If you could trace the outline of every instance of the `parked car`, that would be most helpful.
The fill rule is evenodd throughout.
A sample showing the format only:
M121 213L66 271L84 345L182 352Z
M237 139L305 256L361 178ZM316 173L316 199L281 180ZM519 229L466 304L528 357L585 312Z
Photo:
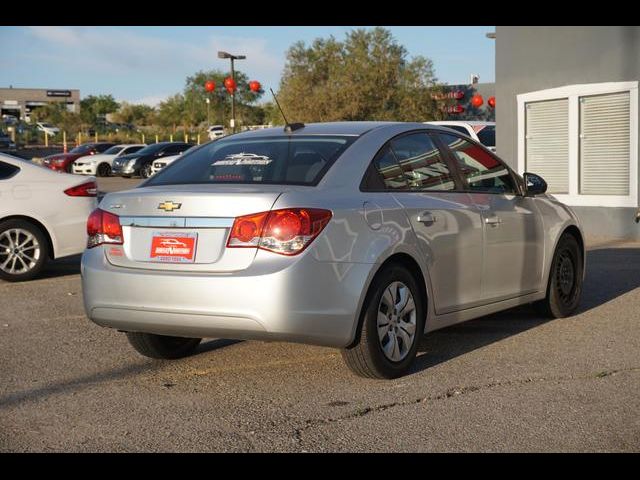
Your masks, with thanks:
M16 145L14 141L12 140L10 136L1 129L0 130L0 151L12 151L16 150Z
M73 162L72 167L72 172L76 174L91 175L95 175L102 177L111 175L112 164L115 159L125 155L133 154L145 147L147 144L122 144L120 145L115 145L104 151L104 153L81 157Z
M571 315L578 306L584 277L584 241L579 221L571 209L545 193L547 183L532 172L520 176L480 144L449 129L416 123L380 122L339 122L247 131L198 147L135 189L107 194L88 220L88 247L82 258L84 307L89 318L99 325L124 331L137 352L153 358L178 358L192 353L203 337L289 341L340 348L346 364L359 375L378 378L395 378L409 369L423 333L530 302L547 315L558 318Z
M78 177L57 174L23 159L0 153L0 196L3 200L0 204L0 278L9 281L22 281L32 279L42 271L48 260L79 254L84 250L87 241L86 222L89 215L96 207L97 186L94 178L82 179Z
M67 153L54 154L46 157L43 160L43 165L53 170L63 171L71 174L73 162L82 157L99 154L104 152L115 145L114 143L102 142L90 142L77 146Z
M193 149L197 148L197 146L193 146L181 154L167 157L164 157L161 159L153 162L151 172L152 175L154 175L164 168L171 164L176 160L185 154Z
M495 122L483 121L434 121L430 122L425 122L425 123L447 127L469 136L476 141L480 143L495 153L496 151L496 126Z
M223 125L213 125L208 127L208 137L210 140L214 140L221 137L225 136L224 127Z
M122 156L113 161L112 168L113 174L129 178L133 176L140 176L145 179L152 175L152 165L155 160L166 157L180 154L192 147L193 145L182 142L159 142L161 143L151 144L144 148L133 154Z
M54 136L60 132L60 129L48 123L42 122L36 122L36 128L40 131L44 132L46 135L50 136Z

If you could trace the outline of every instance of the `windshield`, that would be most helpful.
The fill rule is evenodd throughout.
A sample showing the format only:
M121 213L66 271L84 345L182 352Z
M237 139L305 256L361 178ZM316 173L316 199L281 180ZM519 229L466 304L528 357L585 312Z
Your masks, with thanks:
M141 155L146 155L154 153L158 151L167 146L166 144L153 144L145 147L141 149L134 153Z
M282 136L280 137L238 138L229 138L210 143L182 157L147 181L146 186L159 185L203 183L219 184L224 183L247 184L283 184L316 185L332 164L356 138L340 136Z
M490 125L483 128L477 132L478 137L480 141L484 146L491 147L495 147L496 142L495 139L495 126Z
M104 152L105 155L115 155L122 151L124 147L120 146L115 146L111 147Z
M92 150L93 148L93 144L85 144L76 147L72 149L69 153L86 153Z

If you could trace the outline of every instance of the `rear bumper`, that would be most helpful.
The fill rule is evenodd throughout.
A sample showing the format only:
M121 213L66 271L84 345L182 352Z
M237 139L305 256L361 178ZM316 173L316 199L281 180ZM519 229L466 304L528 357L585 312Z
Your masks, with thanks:
M110 264L104 255L103 246L85 251L82 258L82 279L85 310L89 318L98 325L124 330L179 336L288 341L335 347L345 347L353 340L363 292L373 268L374 264L358 264L318 262L309 254L290 260L284 268L274 269L269 257L276 254L259 251L251 267L241 272L213 274L143 270L117 267Z

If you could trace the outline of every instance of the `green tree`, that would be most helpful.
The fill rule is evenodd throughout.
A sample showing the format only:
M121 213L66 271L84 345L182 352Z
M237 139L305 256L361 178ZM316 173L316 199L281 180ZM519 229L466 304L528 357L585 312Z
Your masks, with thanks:
M384 120L411 121L428 121L442 117L431 94L441 88L437 81L431 60L421 56L409 59L405 47L399 44L388 30L378 27L370 30L357 29L347 33L344 41L338 41L332 35L327 39L315 39L308 48L304 42L297 42L290 47L280 85L278 97L289 121Z
M182 120L185 110L185 100L183 94L175 94L159 104L157 115L157 120L160 125L167 128L171 127L173 133L176 133L176 127Z
M80 105L80 113L83 123L90 125L94 125L99 120L104 119L105 114L116 112L120 106L115 100L112 95L100 95L96 96L90 95L81 100Z
M154 108L148 105L140 104L131 104L123 101L118 111L114 115L114 119L116 122L127 123L137 125L151 125L155 122L156 112Z

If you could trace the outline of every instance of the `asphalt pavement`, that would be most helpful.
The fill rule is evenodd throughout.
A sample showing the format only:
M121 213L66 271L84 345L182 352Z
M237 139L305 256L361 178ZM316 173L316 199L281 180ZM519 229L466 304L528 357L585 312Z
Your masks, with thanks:
M393 381L361 380L344 367L338 350L294 344L206 339L195 356L177 361L149 360L135 353L123 334L92 324L83 313L78 256L52 263L43 278L22 284L0 283L0 451L130 452L147 451L295 452L356 451L404 452L467 451L640 451L640 243L612 242L589 246L586 284L579 313L567 319L545 320L525 306L431 333L425 339L411 374ZM137 180L100 179L100 191L111 191L136 185Z

